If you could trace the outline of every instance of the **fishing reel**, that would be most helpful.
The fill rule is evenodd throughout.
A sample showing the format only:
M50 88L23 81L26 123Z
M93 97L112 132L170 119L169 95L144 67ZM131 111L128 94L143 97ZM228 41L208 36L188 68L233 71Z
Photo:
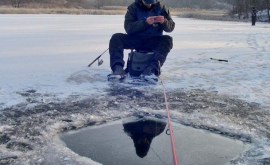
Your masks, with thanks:
M101 59L100 59L103 54L108 50L109 50L109 48L100 55L93 61L87 66L89 67L98 60L98 66L102 65L103 64L103 60Z
M102 59L98 59L98 66L102 65L103 64L103 60Z

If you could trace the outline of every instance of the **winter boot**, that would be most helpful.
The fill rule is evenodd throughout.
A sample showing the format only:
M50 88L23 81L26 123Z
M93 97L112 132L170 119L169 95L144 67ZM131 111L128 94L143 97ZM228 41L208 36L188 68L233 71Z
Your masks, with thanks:
M155 73L156 69L154 67L150 66L148 66L143 72L140 76L140 78L145 80L146 81L150 83L155 84L158 82L158 77Z
M118 81L122 82L126 77L126 75L125 71L124 71L122 66L118 65L114 65L116 66L113 66L112 71L113 69L113 73L108 75L108 77L107 75L108 81Z
M115 65L113 68L113 72L112 75L117 75L124 76L126 74L124 70L123 71L123 67L119 65Z

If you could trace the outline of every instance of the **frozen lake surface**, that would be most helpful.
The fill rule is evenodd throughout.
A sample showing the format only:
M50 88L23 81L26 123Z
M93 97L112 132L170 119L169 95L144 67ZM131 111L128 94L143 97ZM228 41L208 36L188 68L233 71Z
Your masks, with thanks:
M94 64L90 69L86 66L108 48L109 41L112 34L119 32L124 32L123 26L124 16L70 15L1 15L0 20L0 120L0 159L1 163L24 165L31 164L99 164L88 158L82 157L63 146L57 135L64 131L117 120L134 114L147 112L166 116L163 94L161 85L153 86L137 86L125 84L111 84L106 81L106 77L110 73L108 52L103 56L104 64L100 66ZM174 46L168 57L162 69L162 73L167 91L169 106L173 120L184 125L205 130L245 142L251 142L251 147L231 160L231 164L244 165L262 165L270 162L270 66L270 24L258 22L254 28L248 23L196 20L173 17L176 24L174 32L170 33L174 40ZM230 62L218 62L209 58L225 59Z

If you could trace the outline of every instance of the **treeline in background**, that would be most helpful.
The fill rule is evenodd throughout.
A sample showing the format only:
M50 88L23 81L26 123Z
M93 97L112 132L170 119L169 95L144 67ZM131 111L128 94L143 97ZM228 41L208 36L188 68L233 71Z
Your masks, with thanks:
M94 8L92 7L99 8L105 6L127 6L133 2L135 1L133 0L1 0L0 5L12 6L16 8L25 7L60 7L73 8L71 7L80 8ZM185 8L194 8L207 9L211 9L215 7L219 8L223 8L227 9L229 7L228 0L163 0L162 3L163 3L170 7Z
M250 11L252 7L256 7L260 11L264 11L268 21L270 21L270 11L269 13L270 5L270 0L160 0L164 4L171 8L178 9L183 9L192 11L197 10L221 10L225 12L232 17L237 17L240 19L248 19ZM0 7L4 7L9 8L7 7L18 8L29 8L33 9L48 8L81 9L105 9L120 10L124 10L129 5L135 1L133 0L0 0ZM114 8L111 7L114 6Z

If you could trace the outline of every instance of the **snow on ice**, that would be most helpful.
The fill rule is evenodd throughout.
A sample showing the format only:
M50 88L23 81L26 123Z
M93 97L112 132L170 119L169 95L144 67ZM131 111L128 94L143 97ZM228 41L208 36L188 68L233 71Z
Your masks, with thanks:
M99 164L89 159L81 157L64 147L56 135L64 131L107 122L126 117L138 112L147 112L165 115L164 104L161 85L153 86L135 86L124 84L115 85L107 82L105 77L110 73L108 52L103 56L104 64L100 66L94 64L90 69L86 66L108 48L108 44L112 34L118 32L124 32L123 26L124 16L65 15L1 15L0 20L0 78L0 163L22 164ZM221 134L228 137L237 139L253 144L250 149L230 162L233 164L264 164L270 162L270 119L269 115L270 99L270 68L269 64L270 54L270 25L266 23L258 23L253 27L250 23L207 21L180 18L174 17L176 28L174 32L170 34L174 40L174 47L168 56L162 72L168 92L168 99L173 120L183 124ZM230 62L218 62L209 58L225 59Z

